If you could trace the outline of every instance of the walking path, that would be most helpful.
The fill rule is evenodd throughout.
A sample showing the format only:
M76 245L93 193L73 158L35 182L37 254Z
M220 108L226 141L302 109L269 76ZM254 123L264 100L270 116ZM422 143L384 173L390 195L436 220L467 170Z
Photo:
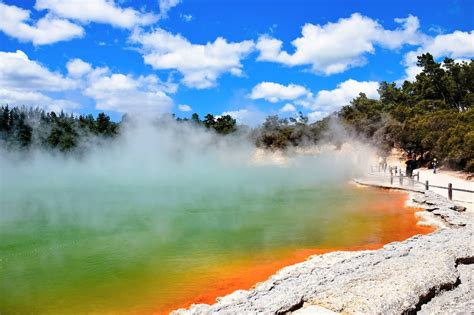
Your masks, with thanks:
M433 170L423 168L421 169L417 169L414 173L419 172L420 176L419 179L422 183L428 180L430 185L433 185L447 187L450 182L454 188L466 189L469 190L474 191L474 181L470 180L466 180L455 175L457 173L452 171L438 170L436 174L433 173ZM463 205L470 211L474 211L474 193L463 192L457 191L453 191L453 201L459 203ZM429 189L443 196L447 196L447 190L438 188L431 188Z
M463 189L474 191L474 182L472 179L472 175L470 180L467 179L469 174L463 172L439 169L435 175L432 169L421 168L414 170L413 174L419 173L419 182L424 183L427 179L430 185L447 187L450 182L454 188ZM457 191L453 190L453 201L467 208L467 211L474 212L474 193L470 193ZM388 166L396 167L404 169L405 168L403 154L399 151L393 150L391 154L387 159ZM430 190L435 192L445 197L448 197L448 191L445 189L430 187ZM416 189L424 189L424 184L414 184ZM380 176L381 174L375 170L369 175L374 176ZM394 185L398 186L398 179L394 179ZM389 179L388 167L386 173L389 182ZM405 180L405 189L406 187L406 178Z

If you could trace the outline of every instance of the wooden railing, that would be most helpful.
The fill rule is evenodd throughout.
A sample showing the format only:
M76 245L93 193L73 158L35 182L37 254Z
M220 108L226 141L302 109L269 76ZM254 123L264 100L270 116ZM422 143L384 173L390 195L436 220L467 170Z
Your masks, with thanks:
M395 167L390 167L384 166L386 167L371 166L372 172L374 172L374 169L384 173L388 170L390 177L390 184L393 186L394 180L398 179L399 184L401 187L404 183L404 179L407 179L409 185L419 184L424 186L425 190L429 190L431 188L446 189L448 193L448 199L452 201L453 195L453 191L457 191L469 193L474 193L474 191L472 190L457 188L453 187L452 183L448 183L448 187L430 184L428 180L423 181L422 183L419 179L420 174L418 172L410 177L406 176L402 170L399 170Z

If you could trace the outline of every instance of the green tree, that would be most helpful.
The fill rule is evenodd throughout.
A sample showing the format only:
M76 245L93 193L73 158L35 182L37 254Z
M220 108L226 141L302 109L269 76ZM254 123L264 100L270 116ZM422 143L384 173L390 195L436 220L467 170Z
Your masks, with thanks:
M214 127L216 123L215 117L211 114L207 114L204 118L204 120L203 122L205 127L209 129Z
M229 115L224 115L220 117L215 121L214 128L218 134L228 134L234 132L236 129L236 120Z
M201 124L201 121L199 115L197 113L193 113L191 117L191 121L197 124Z

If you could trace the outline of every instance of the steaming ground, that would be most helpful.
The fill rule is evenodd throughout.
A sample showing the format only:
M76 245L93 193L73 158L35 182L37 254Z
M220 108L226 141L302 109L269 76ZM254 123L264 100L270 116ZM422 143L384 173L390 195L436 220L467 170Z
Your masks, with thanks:
M350 224L360 224L361 231L371 231L366 215L355 212L353 202L362 203L367 197L341 187L358 170L365 167L368 148L361 145L341 150L322 150L317 154L260 153L244 136L218 136L202 128L173 123L156 125L143 123L128 126L116 140L96 141L83 146L88 149L80 154L56 154L40 151L13 153L2 149L0 160L0 257L0 313L54 313L94 311L110 311L123 302L125 308L175 298L182 288L171 289L190 273L205 276L216 262L292 246L312 246L326 242L331 246L331 235L338 235L337 242L362 242L367 235L343 235L338 231L359 231ZM325 222L321 228L315 230L315 222ZM275 156L280 156L284 163L275 163ZM341 212L353 217L349 221Z

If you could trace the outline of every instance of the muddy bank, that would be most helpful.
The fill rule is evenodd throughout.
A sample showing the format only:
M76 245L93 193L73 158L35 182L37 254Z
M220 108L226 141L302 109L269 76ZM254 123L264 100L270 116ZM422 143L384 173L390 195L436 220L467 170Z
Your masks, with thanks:
M417 235L401 242L390 243L377 250L338 252L314 256L303 262L284 268L267 280L250 290L240 290L221 298L213 305L194 305L187 309L176 310L174 314L198 314L221 313L225 314L246 313L276 313L293 312L303 314L311 310L321 312L387 314L414 313L421 310L431 313L444 313L457 310L461 307L472 307L472 282L464 280L474 261L473 216L460 207L432 192L415 191L411 193L414 204L425 209L423 216L425 220L436 222L440 229L428 235ZM373 184L359 180L359 184Z

